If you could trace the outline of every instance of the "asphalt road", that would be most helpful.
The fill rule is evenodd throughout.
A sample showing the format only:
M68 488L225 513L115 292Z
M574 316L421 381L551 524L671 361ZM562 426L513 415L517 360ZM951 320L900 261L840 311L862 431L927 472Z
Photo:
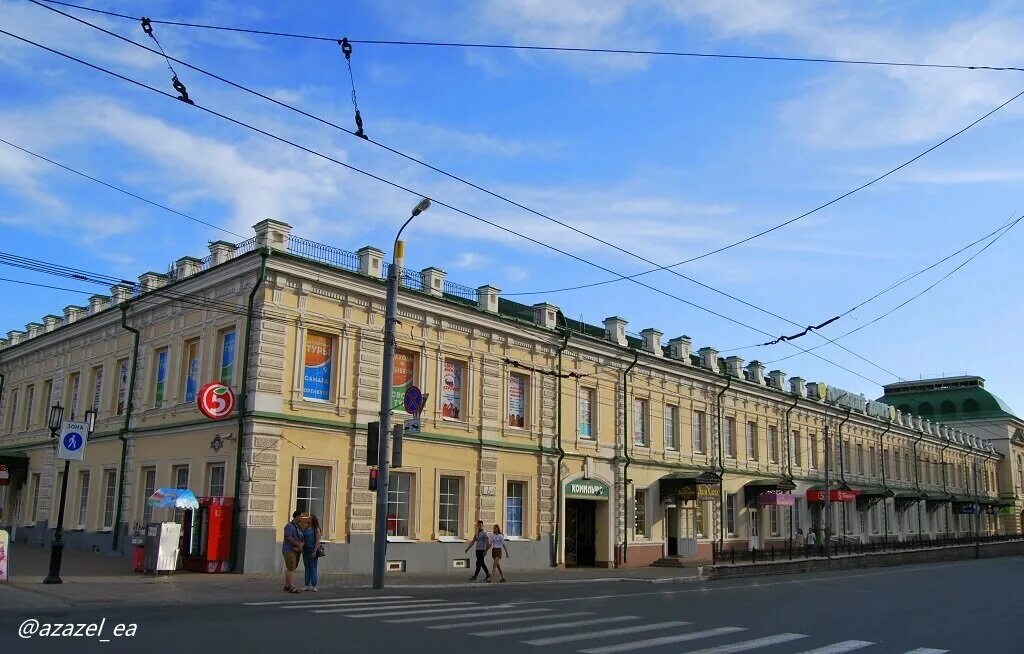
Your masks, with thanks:
M605 582L541 585L482 584L469 588L392 588L382 592L360 590L282 595L277 600L255 603L238 602L213 605L115 608L90 607L31 615L14 611L0 613L0 652L143 652L147 654L207 652L342 653L459 653L580 652L591 654L627 652L724 654L749 651L758 654L857 652L935 654L939 652L999 653L1024 651L1019 634L1021 619L1020 589L1024 574L1024 558L1000 558L978 561L703 584L655 584L636 582ZM28 618L40 623L87 624L106 618L102 636L19 638L19 626ZM117 636L117 624L137 624L135 636Z

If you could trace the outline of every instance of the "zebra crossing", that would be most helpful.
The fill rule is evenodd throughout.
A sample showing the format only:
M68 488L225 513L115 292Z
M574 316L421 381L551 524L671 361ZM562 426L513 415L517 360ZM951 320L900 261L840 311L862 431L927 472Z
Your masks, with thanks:
M884 643L865 640L846 640L824 644L814 643L822 638L806 634L785 632L765 635L757 634L742 626L700 626L684 620L667 620L651 622L639 615L603 615L596 611L579 610L565 611L544 607L525 607L515 603L497 604L397 595L389 595L252 602L243 603L249 607L295 611L357 619L374 619L390 625L407 625L439 632L450 632L480 638L514 639L520 644L537 648L548 647L585 654L622 654L653 651L683 654L729 654L767 650L777 654L784 650L798 654L838 654L884 648ZM948 650L923 647L904 652L906 654L945 654Z

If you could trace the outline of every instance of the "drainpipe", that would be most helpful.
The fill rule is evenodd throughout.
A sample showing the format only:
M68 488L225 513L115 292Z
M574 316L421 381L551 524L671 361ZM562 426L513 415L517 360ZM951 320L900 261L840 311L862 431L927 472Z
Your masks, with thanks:
M789 480L792 482L794 477L793 472L792 442L791 439L792 432L790 420L791 412L797 407L799 400L799 396L793 396L793 404L786 410L784 421L786 432L786 456ZM794 537L793 526L794 522L793 518L794 510L794 506L789 506L790 544L791 549Z
M716 404L718 429L718 453L720 481L719 486L720 527L719 532L719 552L722 552L724 547L724 538L726 526L726 512L724 486L724 475L725 471L724 460L723 425L723 406L722 402L725 393L730 389L731 385L732 377L727 375L725 386L718 392Z
M562 344L557 348L558 363L556 418L556 448L558 453L556 468L555 519L554 549L551 566L556 567L559 562L561 542L562 498L563 493L561 468L565 453L562 444L562 383L563 363L562 356L571 335L571 330L564 328ZM543 442L538 445L543 454Z
M947 475L946 470L947 466L944 455L946 449L950 446L950 442L947 440L940 451L942 475L943 492L948 498ZM946 501L947 508L946 513L947 513L946 526L945 531L948 537L950 523L952 519L951 507L952 501Z
M843 436L843 425L850 419L851 411L850 407L846 407L846 412L845 416L838 426L838 433L840 457L839 466L840 477L844 486L848 486L845 476L845 450ZM847 519L848 510L845 502L842 513L843 536L847 535L848 530Z
M244 419L247 408L248 395L247 390L255 297L262 287L266 277L267 261L270 255L270 249L264 246L260 251L261 261L258 277L249 295L246 320L246 331L243 355L243 362L240 380L238 404L238 417L236 445L236 457L233 512L232 519L233 530L231 546L230 567L232 572L238 572L239 537L241 530L239 522L240 514L240 498L243 457L244 433Z
M628 388L628 375L635 366L639 357L639 350L634 350L634 361L623 371L623 454L625 461L623 469L622 498L624 518L628 517L627 504L628 492L628 469L632 461L629 454L631 439L629 433ZM627 563L628 537L628 526L624 523L623 528L622 565Z
M878 437L879 447L878 451L880 460L881 482L883 488L891 492L886 484L885 477L885 466L886 460L884 444L884 436L891 431L892 423L892 419L890 418L887 423L886 428ZM887 544L889 531L888 516L888 508L887 497L883 496L883 521L884 525L883 540L883 545Z
M919 432L912 445L912 449L914 460L914 468L915 486L918 490L919 494L923 492L920 486L920 470L917 446L920 441L923 440L924 436L923 432ZM922 535L922 522L920 500L917 503L918 508L917 512L918 516L918 535L920 539Z
M127 435L130 430L135 386L140 339L140 330L127 325L127 312L131 303L127 301L120 304L122 315L121 326L133 335L133 344L132 359L128 387L128 394L123 425L119 433L119 438L121 445L120 461L118 471L119 487L111 547L113 552L118 549L122 514L125 482L124 473L126 464L127 444Z

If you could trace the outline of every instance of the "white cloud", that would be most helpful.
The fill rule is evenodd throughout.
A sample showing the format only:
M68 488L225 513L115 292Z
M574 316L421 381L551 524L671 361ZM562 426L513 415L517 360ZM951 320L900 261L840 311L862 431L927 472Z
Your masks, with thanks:
M462 252L457 255L452 265L454 268L465 269L480 268L487 259L481 254L471 252Z
M397 142L416 142L422 147L435 150L458 150L476 155L490 155L504 157L518 157L529 156L547 158L557 155L563 147L561 143L550 143L534 142L516 138L507 138L485 133L460 130L439 126L406 121L385 121L376 121L376 129L393 134Z
M519 266L510 266L505 268L505 277L509 280L515 282L521 281L526 279L528 275L528 271L525 267Z

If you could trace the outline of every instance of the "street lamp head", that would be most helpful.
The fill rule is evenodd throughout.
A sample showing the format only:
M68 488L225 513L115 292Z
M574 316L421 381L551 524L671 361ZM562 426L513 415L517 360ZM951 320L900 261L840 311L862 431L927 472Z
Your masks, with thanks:
M88 426L88 433L91 434L95 431L95 425L97 414L95 410L91 409L86 412L85 417L85 421Z
M417 216L428 209L431 205L431 201L427 198L423 198L416 206L413 210L412 213L413 216Z
M48 421L48 428L53 432L60 430L64 411L64 409L59 403L51 406Z

